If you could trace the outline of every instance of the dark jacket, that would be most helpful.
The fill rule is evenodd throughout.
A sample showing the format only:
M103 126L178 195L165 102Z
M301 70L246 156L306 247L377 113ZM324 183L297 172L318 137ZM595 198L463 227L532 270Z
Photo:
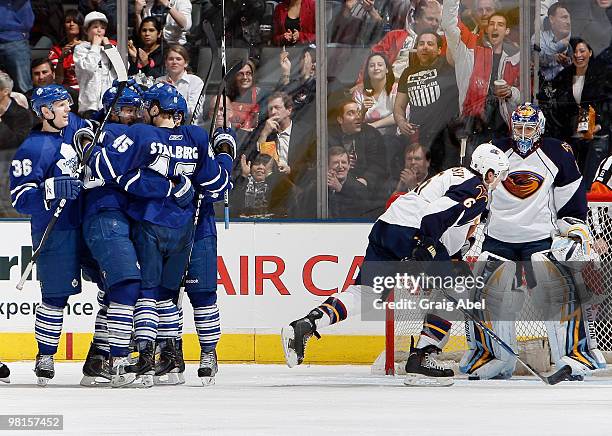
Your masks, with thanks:
M577 126L577 119L580 107L588 110L589 104L595 109L597 116L597 124L601 124L602 130L597 134L605 135L610 133L610 99L612 95L610 68L594 59L591 59L586 72L580 106L576 101L573 95L573 78L576 72L576 67L572 64L560 72L552 82L552 95L546 106L546 127L548 135L567 141L575 134Z
M27 39L34 22L34 15L31 4L29 0L16 0L9 3L5 1L0 2L0 43L19 41Z
M18 104L13 100L11 100L11 104L5 113L0 118L0 150L4 150L17 149L29 134L32 128L32 120L29 111Z
M156 78L162 76L164 73L164 61L163 56L162 47L161 45L149 55L149 63L145 65L138 66L130 57L130 62L128 72L129 75L133 75L137 74L139 70L143 72L146 76Z
M246 195L250 185L252 190L254 182L251 177L238 176L234 183L234 187L230 194L231 206L235 214L245 216L287 217L288 211L294 207L295 198L293 190L294 186L287 177L279 173L273 172L266 178L264 182L260 182L259 189L262 194L255 206L246 204Z

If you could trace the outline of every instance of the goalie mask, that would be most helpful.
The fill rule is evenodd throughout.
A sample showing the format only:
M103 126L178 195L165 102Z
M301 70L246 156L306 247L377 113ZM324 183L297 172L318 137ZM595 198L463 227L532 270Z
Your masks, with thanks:
M545 118L541 110L536 106L529 103L522 104L513 112L511 117L512 131L512 137L515 142L517 150L521 155L525 156L534 146L540 139L544 132L545 122Z

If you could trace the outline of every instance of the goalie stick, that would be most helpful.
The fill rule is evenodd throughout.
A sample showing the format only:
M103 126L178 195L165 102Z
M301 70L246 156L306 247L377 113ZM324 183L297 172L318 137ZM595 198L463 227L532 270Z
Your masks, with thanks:
M92 143L94 144L98 141L99 137L106 125L110 115L127 84L128 77L126 68L116 47L110 44L104 45L104 51L111 63L117 75L117 79L119 82L118 90L112 101L111 105L104 118L102 123L96 131ZM67 200L63 197L60 201L54 212L52 217L45 229L39 245L33 253L29 262L26 266L16 287L18 290L22 290L26 281L29 276L38 257L40 256L42 248L48 239L50 234L57 222L66 204ZM80 167L77 171L77 177L81 177L86 161L93 151L93 147L91 147L87 156L83 156Z
M549 376L545 376L536 370L529 364L522 359L517 352L516 352L498 336L482 321L469 311L460 306L457 308L467 317L475 323L494 341L512 355L532 374L537 377L543 382L548 385L554 385L570 377L572 371L570 365L565 365ZM445 289L439 289L445 296L447 298L457 306L459 301L453 297Z

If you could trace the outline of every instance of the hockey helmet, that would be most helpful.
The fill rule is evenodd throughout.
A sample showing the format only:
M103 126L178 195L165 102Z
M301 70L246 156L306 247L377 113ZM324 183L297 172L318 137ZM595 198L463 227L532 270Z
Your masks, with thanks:
M130 106L139 109L142 107L142 100L140 95L133 87L126 87L116 102L114 109L115 112L119 112L124 106ZM102 101L105 111L110 110L113 101L117 94L118 88L114 85L106 91L103 96Z
M470 168L479 174L484 178L489 170L493 171L495 179L491 184L494 188L498 182L506 179L509 169L509 160L505 153L493 144L489 143L484 143L475 148L471 158Z
M32 108L38 117L43 117L41 109L46 106L49 110L53 111L53 103L57 101L68 100L69 104L72 105L73 101L69 93L63 86L55 84L35 88L32 93L31 102Z
M516 144L518 152L522 155L526 155L533 147L543 135L545 126L545 118L539 107L530 103L526 103L521 105L513 112L511 117L512 129L512 136Z
M182 104L179 100L184 99L175 87L166 83L157 83L146 91L144 92L142 97L145 108L149 109L156 101L161 111L173 113L181 110Z

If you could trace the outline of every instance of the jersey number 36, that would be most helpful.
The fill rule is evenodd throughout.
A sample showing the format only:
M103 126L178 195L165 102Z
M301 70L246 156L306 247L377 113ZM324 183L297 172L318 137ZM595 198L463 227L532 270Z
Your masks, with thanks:
M19 160L13 160L11 164L13 168L13 176L15 177L28 176L32 171L32 163L30 159L25 159L21 161Z

